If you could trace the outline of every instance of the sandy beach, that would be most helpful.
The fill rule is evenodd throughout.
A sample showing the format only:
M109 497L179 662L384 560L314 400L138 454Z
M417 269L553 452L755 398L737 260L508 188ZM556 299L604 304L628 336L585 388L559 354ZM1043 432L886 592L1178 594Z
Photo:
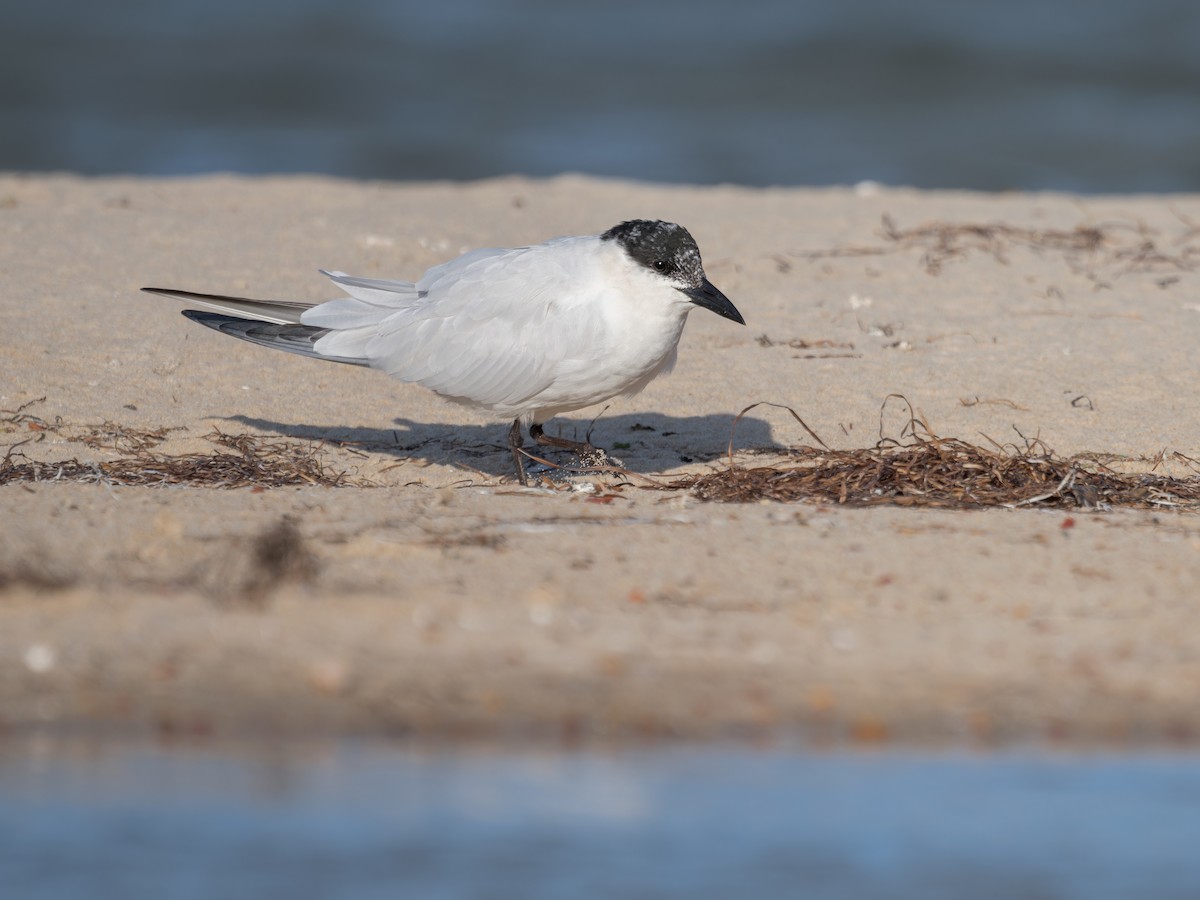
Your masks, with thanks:
M366 183L317 178L96 178L0 175L0 441L23 461L45 465L43 480L0 485L0 735L40 727L90 727L184 734L343 732L565 741L796 736L817 742L1183 744L1200 742L1200 519L1189 509L1003 508L963 511L809 503L705 503L687 492L651 490L637 475L668 480L729 465L751 465L812 440L785 409L759 405L732 427L740 410L760 401L791 407L829 447L851 451L901 434L908 413L887 396L901 394L935 433L987 446L1037 442L1061 455L1097 453L1114 469L1189 477L1200 450L1200 413L1193 397L1200 329L1200 197L939 193L880 188L818 190L666 187L580 178L413 184ZM688 321L675 371L637 396L558 420L547 429L612 448L632 477L580 476L551 490L512 484L504 424L373 372L269 352L198 327L179 316L180 304L138 292L145 285L318 302L336 295L317 268L407 280L471 247L518 245L600 230L637 216L680 221L696 236L710 278L745 314L746 328L699 310ZM309 447L345 487L125 486L54 478L55 463L111 461L130 454L129 435L153 433L155 455L211 454L213 432Z

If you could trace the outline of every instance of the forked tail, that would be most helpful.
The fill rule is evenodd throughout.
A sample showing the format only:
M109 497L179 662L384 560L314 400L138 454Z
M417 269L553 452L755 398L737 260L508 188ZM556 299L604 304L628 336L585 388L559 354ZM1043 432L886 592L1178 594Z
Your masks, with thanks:
M318 353L314 346L319 339L330 333L332 329L300 324L300 315L312 305L293 301L264 301L159 288L142 288L147 292L196 303L222 312L213 312L189 309L181 311L185 317L222 333L269 348L314 358L361 366L370 365L365 358L340 356Z

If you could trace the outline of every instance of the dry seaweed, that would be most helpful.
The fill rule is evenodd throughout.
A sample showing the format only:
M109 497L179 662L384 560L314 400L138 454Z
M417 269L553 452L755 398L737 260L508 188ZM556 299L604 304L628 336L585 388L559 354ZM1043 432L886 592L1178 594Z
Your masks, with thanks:
M963 440L938 436L914 416L909 406L909 421L900 439L882 438L874 447L837 451L824 447L803 447L788 451L788 464L744 468L730 463L719 471L675 479L666 489L687 490L702 500L729 502L770 501L828 503L851 506L889 505L948 509L1015 508L1200 508L1200 477L1177 478L1157 473L1128 473L1116 471L1106 464L1114 459L1090 453L1061 458L1037 439L1025 440L1022 445L982 447ZM1200 472L1197 462L1176 452L1170 458Z
M103 461L71 459L52 462L32 461L19 450L20 444L11 446L0 461L0 485L17 483L72 482L127 486L157 486L186 485L228 489L250 487L324 486L337 487L364 484L329 466L324 457L324 448L319 444L267 438L246 434L233 435L214 430L204 438L222 448L208 453L162 454L134 441L126 455L114 460Z
M730 467L710 474L683 477L670 485L692 491L699 499L727 502L761 501L833 503L852 506L889 505L957 509L1034 506L1053 507L1200 508L1200 481L1153 474L1118 473L1086 457L1057 457L1052 454L1035 455L991 450L956 439L936 437L919 439L908 445L839 451L802 448L791 453L801 464L750 468Z
M1171 249L1159 246L1161 234L1143 223L1121 222L1079 225L1071 229L1037 228L997 223L932 222L901 229L889 215L884 214L880 234L884 241L881 245L845 246L822 250L794 252L795 257L810 259L885 255L903 250L918 249L922 251L921 264L927 273L937 276L949 261L965 257L974 252L985 253L1001 264L1007 264L1011 249L1021 247L1039 253L1057 253L1073 268L1096 280L1099 270L1108 269L1112 278L1137 271L1193 271L1200 260L1200 248L1191 243L1200 232L1190 220L1179 216L1188 228Z
M23 404L14 410L0 410L0 431L10 432L21 431L31 433L34 439L41 440L47 434L55 434L69 441L81 443L94 449L105 449L123 453L133 453L151 449L165 441L172 433L187 430L184 426L166 427L155 429L137 429L106 421L98 425L76 426L64 422L58 417L50 421L26 411L46 400L44 396Z
M208 453L164 454L154 450L174 432L187 430L181 427L140 429L108 422L97 425L76 426L56 418L49 421L28 411L46 399L42 397L25 403L14 410L0 410L0 431L30 433L30 437L10 445L0 460L0 484L58 482L94 483L125 486L154 486L187 485L218 488L259 487L263 488L308 485L334 487L367 484L331 467L326 461L323 444L242 434L232 435L214 429L204 438L221 448ZM53 434L67 441L121 454L119 458L107 461L70 459L50 462L32 460L19 448L31 442L43 440L47 434Z

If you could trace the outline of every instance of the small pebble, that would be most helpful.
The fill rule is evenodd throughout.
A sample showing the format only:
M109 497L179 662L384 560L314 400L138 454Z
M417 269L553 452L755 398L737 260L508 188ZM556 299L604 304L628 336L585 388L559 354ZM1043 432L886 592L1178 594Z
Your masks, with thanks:
M843 652L849 652L855 649L857 642L856 635L851 628L838 628L833 630L829 637L830 644L836 650Z
M529 605L528 614L530 620L535 626L544 627L552 623L555 613L553 604L543 601L535 601Z
M334 695L344 692L349 682L349 669L344 661L334 658L326 658L315 661L311 666L309 672L309 683L316 690L323 694Z
M41 674L52 670L56 663L56 653L52 647L43 643L37 643L28 647L24 654L23 659L26 666L30 671Z

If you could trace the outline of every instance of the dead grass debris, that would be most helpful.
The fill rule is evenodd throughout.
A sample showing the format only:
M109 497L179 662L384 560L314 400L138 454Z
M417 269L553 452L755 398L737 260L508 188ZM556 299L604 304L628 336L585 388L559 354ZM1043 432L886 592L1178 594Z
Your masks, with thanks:
M31 436L9 446L0 461L0 485L57 482L93 483L121 486L160 486L185 485L225 489L300 486L338 487L367 484L328 464L323 443L263 437L249 434L229 434L215 429L203 437L220 448L206 453L165 454L154 449L180 428L139 429L107 422L100 425L76 426L58 420L46 421L26 411L39 401L32 401L14 410L0 410L0 425L5 431L25 431ZM77 457L49 462L31 459L20 448L28 443L44 439L51 432L71 442L120 454L115 460L81 460Z
M858 506L884 505L952 509L1017 508L1075 508L1200 509L1200 476L1176 477L1156 472L1128 473L1110 467L1117 458L1100 454L1057 455L1037 438L1023 439L1021 444L982 446L960 439L938 436L908 406L909 419L899 439L881 437L873 447L842 450L807 445L787 451L787 464L745 467L732 463L714 472L680 477L666 486L672 490L688 490L702 500L724 502L802 502ZM1168 458L1200 474L1200 462L1174 452L1152 462L1159 465ZM908 404L907 399L892 394L884 404L893 399Z
M1013 249L1024 248L1039 254L1058 254L1073 269L1099 284L1133 272L1192 272L1200 263L1200 246L1195 242L1200 233L1200 226L1176 210L1175 215L1186 226L1181 235L1170 241L1158 230L1138 221L1117 221L1078 225L1070 229L1029 227L1000 222L984 223L935 221L901 229L889 214L883 215L880 232L883 244L841 246L827 249L792 252L795 257L810 259L876 256L912 249L922 250L921 265L929 275L939 275L947 263L980 252L1007 266ZM1168 286L1178 279L1168 279L1162 286Z

